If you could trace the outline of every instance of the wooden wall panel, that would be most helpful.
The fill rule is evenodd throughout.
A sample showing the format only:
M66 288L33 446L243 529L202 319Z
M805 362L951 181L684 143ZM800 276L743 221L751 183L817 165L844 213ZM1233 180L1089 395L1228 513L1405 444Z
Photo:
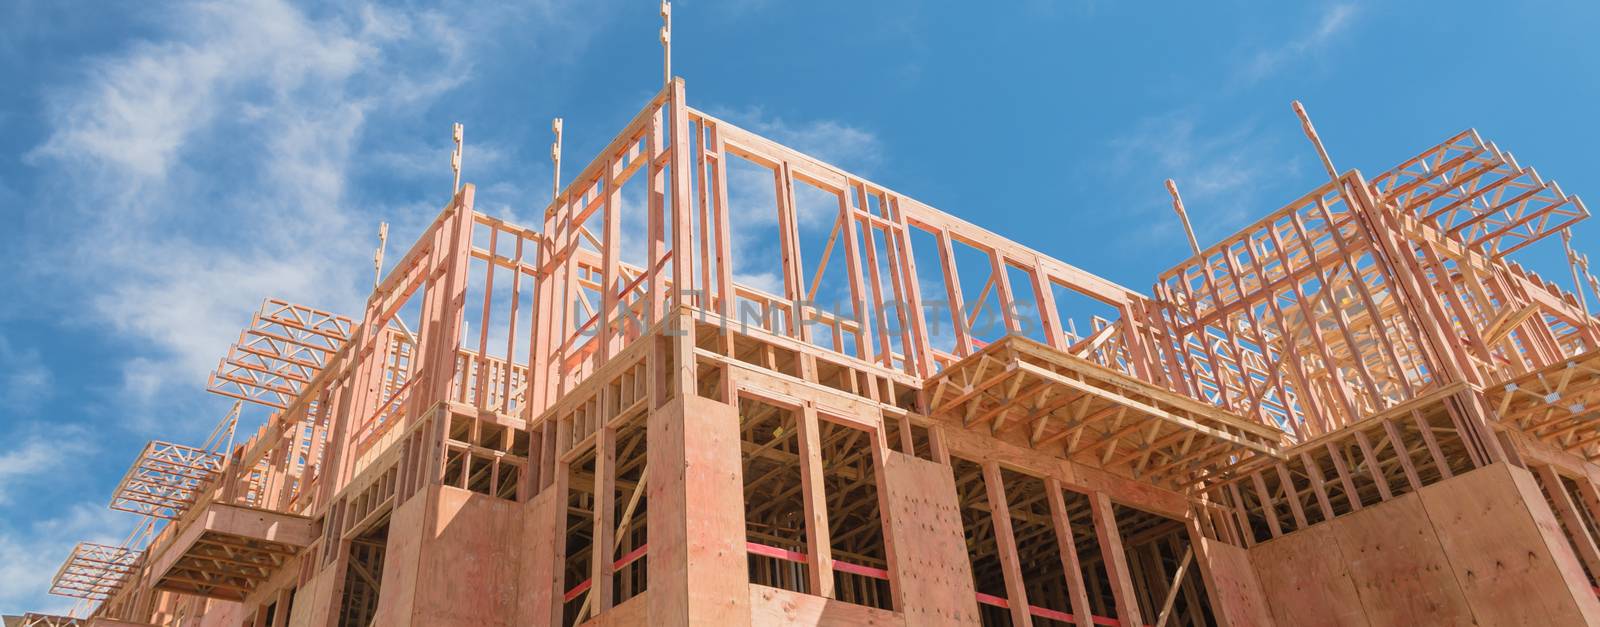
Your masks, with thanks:
M548 489L522 504L522 545L519 550L518 602L515 623L521 625L541 625L550 621L559 607L556 577L558 570L556 566L559 521L565 514L565 507L558 495L559 490Z
M1274 623L1269 605L1247 550L1198 536L1195 554L1209 589L1213 610L1225 624L1241 627L1272 627Z
M1356 585L1349 575L1333 529L1340 521L1331 524L1316 526L1256 545L1249 553L1276 623L1285 627L1364 627L1369 625Z
M890 451L885 458L884 471L890 540L895 549L894 577L898 584L897 607L903 608L908 624L977 624L978 609L956 495L953 475L948 466Z
M407 501L392 514L379 605L373 624L392 625L506 625L516 609L518 560L509 557L518 555L522 528L518 504L454 488L430 486L425 493Z
M325 566L297 590L288 625L291 627L321 627L329 625L336 625L336 618L332 614L336 604L333 587L338 580L335 569Z
M1412 493L1338 519L1331 527L1371 625L1474 625L1473 616L1424 510L1420 496Z
M641 625L650 625L648 614L649 609L648 600L649 590L636 595L583 623L583 627L633 627ZM525 625L544 624L542 623L521 623Z
M425 522L429 506L429 494L425 492L408 500L393 511L390 518L378 607L373 619L374 624L404 626L412 624L416 601ZM330 599L334 614L332 621L337 622L342 589L335 588Z
M707 625L744 625L750 618L738 408L697 396L679 397L652 412L648 419L648 492L650 555L648 563L650 624L666 626Z
M197 627L229 627L242 624L249 615L244 605L238 602L213 599L206 599L204 603L205 611L197 622Z
M754 584L749 584L751 626L808 625L867 626L945 624L938 621L930 622L907 622L901 614L851 603Z
M518 560L509 558L520 550L521 524L517 503L452 487L434 486L437 508L424 546L418 579L414 624L434 626L460 625L465 626L508 625L516 605Z
M1561 529L1527 471L1497 463L1423 489L1420 495L1441 543L1479 623L1487 625L1568 625L1600 624L1600 608L1575 557L1567 547Z
M1278 625L1600 625L1600 605L1531 474L1505 464L1494 464L1317 526L1259 544L1248 552Z

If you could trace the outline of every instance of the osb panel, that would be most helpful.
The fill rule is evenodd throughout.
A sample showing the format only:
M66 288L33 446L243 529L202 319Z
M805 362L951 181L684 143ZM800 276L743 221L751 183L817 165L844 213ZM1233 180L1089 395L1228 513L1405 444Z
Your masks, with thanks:
M519 563L517 625L541 625L552 620L556 596L555 563L557 551L557 522L563 508L555 489L547 489L523 504L523 542Z
M198 627L230 627L241 624L246 619L246 613L242 604L238 602L213 599L207 599L204 612L198 623Z
M1369 625L1354 581L1350 578L1332 527L1341 521L1313 527L1259 544L1249 550L1250 560L1254 564L1263 593L1267 599L1277 625L1301 627L1349 627Z
M1272 627L1274 623L1258 577L1251 563L1249 553L1244 549L1201 537L1197 555L1201 561L1200 567L1211 587L1211 598L1214 610L1224 618L1227 624L1237 627Z
M901 626L909 623L900 614L875 608L759 585L750 584L751 626L802 625L835 626ZM913 622L909 624L940 624L937 622Z
M333 568L324 567L310 579L297 591L288 623L289 627L308 627L312 625L324 625L329 623L328 613L333 609L333 595L331 588L335 579Z
M648 600L649 590L632 597L582 624L585 627L629 627L651 624L648 619ZM543 624L547 621L523 622L519 625L534 625Z
M517 561L507 557L516 555L520 547L521 524L516 503L451 487L433 487L437 492L438 509L430 529L431 535L424 547L415 613L417 624L430 626L469 625L507 625L516 605Z
M650 554L647 567L650 586L649 617L652 625L739 625L749 623L747 558L744 545L743 490L738 412L736 407L695 396L674 398L648 417L648 491Z
M1474 625L1473 617L1433 528L1429 523L1419 495L1412 493L1368 508L1335 521L1331 527L1370 622L1373 626Z
M1600 599L1596 598L1582 567L1567 541L1553 512L1541 494L1533 476L1522 468L1507 468L1511 475L1547 545L1550 549L1553 559L1588 625L1600 625Z
M1521 492L1509 467L1498 463L1422 489L1420 495L1439 540L1479 623L1490 625L1586 625L1558 556L1564 555L1580 581L1585 576L1569 550L1551 551L1550 538L1565 543L1557 521L1545 506L1541 524L1531 506L1544 504L1536 485L1529 485L1530 492ZM1598 610L1593 593L1584 592L1586 605ZM1537 499L1537 503L1527 502L1525 498Z
M393 511L390 517L378 607L373 619L375 625L411 626L418 589L417 580L419 574L424 520L429 500L427 492L423 492L406 501ZM334 588L333 602L337 608L340 591Z
M945 465L890 451L885 459L884 473L891 539L896 551L895 577L902 597L901 605L909 624L978 623L978 610L952 473Z

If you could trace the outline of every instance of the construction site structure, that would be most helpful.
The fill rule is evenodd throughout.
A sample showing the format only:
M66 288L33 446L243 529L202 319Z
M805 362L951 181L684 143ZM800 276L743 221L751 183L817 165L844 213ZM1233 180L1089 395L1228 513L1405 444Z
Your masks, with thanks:
M1525 269L1508 257L1587 218L1583 204L1469 129L1371 178L1326 159L1329 181L1161 274L1149 294L1126 288L688 106L682 79L672 79L556 197L533 229L474 210L475 187L464 184L352 317L269 299L211 377L210 390L272 410L269 420L244 443L202 448L152 442L118 488L112 505L160 522L158 533L129 547L79 545L56 579L56 590L92 605L84 618L14 617L21 624L299 626L431 625L1275 625L1600 625L1600 325L1582 293L1596 285L1583 256L1571 251L1572 292ZM730 181L759 184L730 197ZM1039 227L1073 234L1068 222Z

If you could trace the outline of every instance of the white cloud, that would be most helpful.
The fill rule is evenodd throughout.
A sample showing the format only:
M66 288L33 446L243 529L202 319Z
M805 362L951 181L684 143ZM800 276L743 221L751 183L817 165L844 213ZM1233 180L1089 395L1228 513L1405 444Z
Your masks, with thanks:
M39 474L47 471L54 466L57 458L56 448L53 444L40 440L31 440L0 454L0 504L8 502L10 494L6 491L6 486L25 477Z
M1304 154L1281 146L1283 124L1275 125L1270 132L1250 119L1214 129L1205 125L1206 112L1218 99L1197 101L1141 120L1134 129L1111 140L1110 172L1143 190L1135 194L1142 211L1153 212L1159 208L1160 217L1145 228L1123 235L1138 244L1176 244L1184 240L1179 221L1170 211L1170 198L1161 187L1161 178L1173 178L1180 189L1202 247L1241 225L1244 221L1273 208L1267 195L1276 192L1283 182L1299 180ZM1310 30L1292 40L1257 51L1237 71L1232 81L1224 81L1214 96L1233 96L1247 86L1267 79L1316 54L1324 51L1352 26L1360 10L1354 2L1326 5Z
M1177 218L1168 209L1170 201L1158 177L1173 179L1180 189L1202 245L1239 225L1244 219L1263 213L1264 196L1275 182L1298 179L1303 161L1297 156L1286 156L1277 136L1247 122L1220 129L1203 128L1195 115L1187 112L1175 112L1142 120L1133 131L1112 141L1111 171L1122 179L1147 175L1148 179L1129 181L1148 188L1144 198L1157 199L1148 210L1160 209L1162 219L1152 221L1150 227L1136 231L1137 237L1175 242L1183 239Z
M882 142L873 132L835 120L794 121L768 114L762 107L753 106L740 109L716 109L714 115L729 122L846 170L860 175L880 164L884 156Z
M1257 51L1241 69L1239 79L1245 82L1255 82L1274 74L1293 62L1323 50L1338 36L1348 29L1359 11L1356 4L1330 4L1323 11L1313 29L1293 40L1274 47Z
M53 473L63 471L74 458L93 452L94 448L85 429L77 425L46 422L30 422L10 431L6 436L8 447L0 452L0 505L6 505L18 490L34 487Z
M56 443L35 439L15 446L0 455L0 504L8 504L11 498L10 487L27 479L41 475L57 468L61 465L63 447Z
M86 395L86 406L110 401L116 407L102 433L54 434L28 427L7 436L11 446L0 454L0 503L10 499L35 510L51 501L37 494L101 442L153 425L155 415L168 435L215 420L215 414L189 412L204 378L265 296L277 296L356 316L371 280L370 258L378 219L392 222L390 258L444 205L448 171L448 125L415 144L388 136L393 127L413 128L474 75L474 63L514 35L520 54L538 48L541 67L563 63L581 50L605 11L565 11L571 0L546 0L448 13L427 8L272 0L198 1L152 8L145 40L117 44L102 56L72 58L62 50L43 94L26 85L29 98L41 97L47 134L24 158L38 173L38 188L65 191L27 200L51 209L27 241L48 241L53 248L22 260L50 293L30 301L57 303L65 323L111 339L119 361L104 368L122 375L109 386L110 400ZM78 540L119 545L136 518L106 508L107 493L56 512L32 511L6 502L0 520L0 609L61 611L71 605L45 595L51 576ZM37 355L0 346L0 395L6 401L53 384ZM403 206L367 207L358 183L408 181L431 173L441 184ZM473 135L470 127L466 172L477 175L509 159L509 151ZM0 201L19 196L9 180L0 185ZM401 152L386 164L368 156ZM94 381L78 377L71 383L95 388ZM384 167L414 162L416 171Z
M84 541L115 546L121 544L132 529L134 517L111 510L97 499L73 504L63 515L39 520L27 526L15 527L0 521L0 606L6 607L8 612L33 611L64 614L73 606L73 601L64 597L47 596L52 576L66 559L77 542Z
M21 349L14 347L6 337L0 335L0 403L14 411L31 409L50 396L53 373L43 364L39 351L32 349Z
M235 91L263 86L281 98L311 84L346 79L377 53L374 44L348 32L344 25L316 25L289 4L268 0L233 4L196 3L175 16L197 35L186 40L136 45L126 56L109 58L93 66L86 85L70 91L74 104L60 114L54 133L37 152L42 155L71 159L86 158L139 179L165 176L189 136L210 127L219 116L237 113L227 104ZM272 115L264 107L252 106L243 111L246 117Z
M369 280L376 219L352 204L347 190L364 130L372 116L417 110L461 83L472 69L465 35L442 13L372 7L317 16L281 0L254 0L247 2L197 2L173 9L165 39L132 44L116 55L89 60L82 79L51 92L56 108L49 136L28 158L73 182L83 202L73 208L85 222L68 246L73 261L65 277L94 293L86 307L89 318L148 347L151 354L123 364L123 390L134 400L151 400L170 383L191 389L201 383L263 297L275 296L356 315ZM474 154L481 162L497 158L488 144Z
M736 283L770 294L776 295L781 297L784 293L784 281L777 275L770 272L762 272L757 274L736 273L732 276Z

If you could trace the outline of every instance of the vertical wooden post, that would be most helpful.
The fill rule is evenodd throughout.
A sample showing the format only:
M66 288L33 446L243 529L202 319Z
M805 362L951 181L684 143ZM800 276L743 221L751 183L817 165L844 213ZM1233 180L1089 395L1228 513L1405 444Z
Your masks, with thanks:
M833 562L831 552L831 538L825 494L820 439L820 422L815 408L808 405L799 411L797 416L802 486L806 525L807 559L811 594L830 598L834 596Z
M716 280L718 301L718 312L725 320L737 314L732 273L733 259L731 247L732 228L729 214L730 208L727 185L727 153L721 131L714 125L706 125L712 133L711 148L715 156L715 175L712 181L715 186L715 202L717 210L716 225L717 240L718 272Z
M1037 301L1042 328L1048 345L1061 351L1068 348L1063 335L1063 327L1059 311L1057 311L1052 282L1047 271L1042 268L1039 259L1034 259L1034 266L1029 272L1030 279Z
M621 315L618 286L622 279L620 271L622 240L621 216L622 192L617 180L622 170L622 160L617 160L609 166L602 182L604 233L602 259L602 284L600 319L596 324L599 357L604 360L620 347L619 343L643 331L642 329L628 330L627 325L632 316ZM616 323L618 328L614 335L611 329L611 323Z
M1076 627L1093 627L1092 612L1082 574L1082 568L1076 548L1076 542L1066 509L1060 481L1050 477L1047 481L1048 500L1064 572L1066 576L1074 619Z
M931 376L935 370L932 364L931 348L925 315L925 309L917 267L912 248L909 222L900 202L896 200L893 205L892 217L896 226L893 233L885 232L886 242L900 250L897 267L892 269L891 275L898 275L900 281L904 283L904 301L901 305L909 326L911 345L906 347L908 370L923 377Z
M551 505L551 513L555 519L552 529L554 541L550 574L553 595L549 608L549 625L562 625L564 617L564 597L567 589L579 582L565 582L565 565L568 558L566 537L569 514L570 467L568 463L558 461L554 466L553 484L546 491L554 501Z
M798 233L799 229L798 212L793 189L794 180L792 171L787 161L781 161L773 169L778 228L779 233L780 265L787 308L790 312L789 323L784 330L787 335L809 342L811 329L805 322L807 307L805 302L807 293Z
M1119 622L1123 625L1143 625L1144 621L1138 603L1120 533L1115 516L1113 504L1105 492L1096 492L1091 495L1091 508L1104 565L1110 579Z
M593 509L591 568L591 584L587 606L591 609L589 617L599 615L612 607L612 595L615 523L614 509L615 505L616 434L614 428L603 425L596 430L595 485L595 501Z
M560 179L562 148L563 118L555 117L552 123L552 131L554 135L554 140L551 147L551 158L553 167L552 188L552 204L560 197Z
M663 49L663 77L664 83L671 83L672 79L671 66L671 3L666 0L662 0L660 7L660 14L663 21L659 36Z
M461 175L463 152L464 126L460 123L454 123L453 128L453 138L455 145L451 158L451 162L453 174L452 195L456 194L461 189Z
M691 176L693 172L690 131L690 123L686 101L685 86L683 79L670 79L671 161L671 179L670 183L672 238L672 285L671 299L675 307L689 302L684 298L684 292L693 288L693 201L691 193Z
M1003 569L1009 607L1013 625L1032 626L1027 593L1013 532L1010 512L998 463L989 461L982 464L983 479L986 487L993 528Z
M670 114L659 109L650 115L645 141L646 211L646 255L644 271L646 275L645 324L651 326L664 319L665 288L660 269L662 258L666 253L665 231L667 222L669 187L660 158L665 147L663 115L669 118L665 123L670 123ZM663 105L662 109L670 107L670 102Z
M433 285L443 289L434 302L437 309L431 312L430 329L418 331L423 346L419 346L418 356L424 363L422 374L426 378L418 384L426 384L425 394L412 400L413 406L427 408L448 396L455 367L455 360L460 344L461 327L467 287L474 209L475 185L467 184L460 190L454 214L448 223L452 230L445 234L443 257L444 277Z

